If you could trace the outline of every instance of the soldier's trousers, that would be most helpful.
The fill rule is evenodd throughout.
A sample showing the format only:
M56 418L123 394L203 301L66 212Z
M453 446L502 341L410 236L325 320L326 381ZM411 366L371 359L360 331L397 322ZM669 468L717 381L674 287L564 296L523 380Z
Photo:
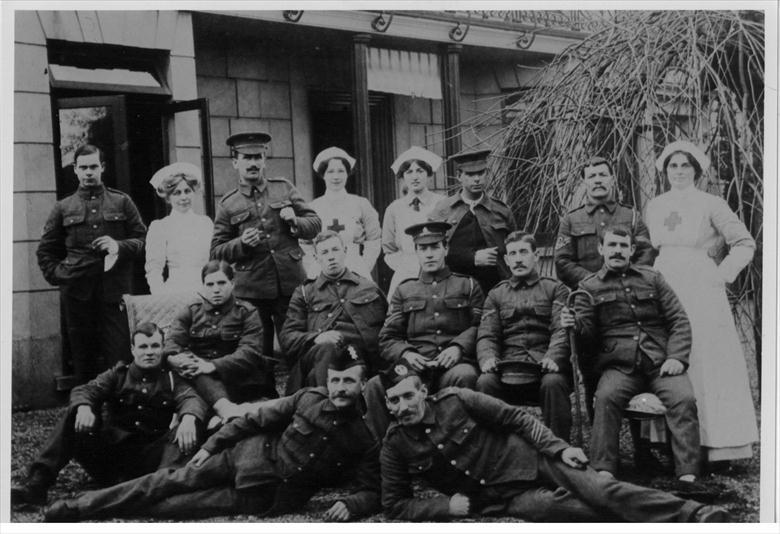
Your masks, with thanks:
M235 468L232 458L232 450L228 449L210 457L199 468L189 464L179 469L162 469L141 477L103 489L83 493L71 502L78 510L81 519L136 516L141 515L152 517L186 518L243 513L257 513L267 510L272 502L272 492L264 488L254 488L247 490L234 489Z
M74 428L76 409L72 408L56 425L39 455L30 467L30 472L40 470L52 484L55 481L58 473L72 459L78 461L92 478L102 485L115 483L122 480L127 480L156 470L161 467L177 465L185 461L172 439L174 430L169 431L156 438L130 434L120 439L107 429L101 429L99 418L94 431L87 433L77 433Z
M291 395L304 387L315 387L317 386L326 387L327 383L327 372L330 362L340 354L341 350L337 345L330 343L314 344L293 364L290 370L286 391L286 395Z
M572 423L571 403L570 394L572 389L571 384L571 378L562 373L546 373L542 375L540 384L532 384L528 386L516 386L503 384L498 373L484 373L479 376L476 385L476 390L490 395L510 403L521 405L530 402L538 403L541 407L544 424L552 430L554 434L564 440L569 442Z
M619 433L625 409L633 396L644 391L649 391L655 394L667 409L666 420L669 427L676 475L699 474L700 464L700 435L696 402L692 386L687 374L660 377L657 369L650 371L635 371L628 375L616 369L608 368L603 371L598 386L595 397L595 417L592 429L590 452L591 464L596 470L607 470L615 475L619 462Z
M274 332L279 337L286 317L287 311L289 306L290 296L283 296L281 295L274 299L257 299L242 297L244 300L248 301L256 307L263 327L263 356L274 357Z
M84 383L120 361L131 361L129 330L126 313L117 302L103 302L100 298L93 297L87 300L78 300L63 294L62 299L63 311L74 374L78 384ZM100 293L97 289L94 293Z
M695 501L681 499L669 493L636 485L599 475L593 468L579 469L572 468L557 460L540 455L538 480L532 482L532 486L513 495L507 495L511 490L500 490L495 497L504 498L507 502L505 509L495 511L537 522L601 522L610 521L649 522L689 522L702 504ZM490 501L491 497L489 488L483 498Z

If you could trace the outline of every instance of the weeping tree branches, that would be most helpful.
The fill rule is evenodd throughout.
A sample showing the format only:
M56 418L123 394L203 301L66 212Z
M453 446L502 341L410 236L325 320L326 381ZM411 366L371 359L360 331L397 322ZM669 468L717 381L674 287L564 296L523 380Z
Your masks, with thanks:
M580 166L589 155L601 155L615 162L620 199L641 208L649 198L668 190L668 185L652 164L666 142L686 138L705 148L713 166L697 186L726 198L760 244L762 239L763 202L764 28L761 12L668 11L660 12L633 12L631 17L622 16L559 57L540 72L533 87L518 94L512 108L514 119L503 131L492 169L496 188L504 192L517 217L520 226L535 232L555 233L560 215L581 202ZM759 318L761 257L760 249L749 271L735 288L736 303L750 301L758 307L751 314L754 320Z

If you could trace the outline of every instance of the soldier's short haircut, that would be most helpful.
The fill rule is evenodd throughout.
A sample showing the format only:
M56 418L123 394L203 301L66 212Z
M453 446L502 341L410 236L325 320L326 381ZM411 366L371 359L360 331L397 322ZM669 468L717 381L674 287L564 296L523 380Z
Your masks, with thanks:
M227 278L232 281L234 277L234 271L232 267L228 262L221 260L211 260L205 264L201 272L201 278L202 282L205 282L205 277L210 274L217 272L223 272Z
M73 155L73 163L75 167L79 157L93 154L97 153L102 164L105 162L103 149L93 144L86 144L79 146L75 151Z
M535 238L533 234L522 230L518 230L510 233L505 239L504 243L505 247L512 243L519 242L523 242L528 243L531 247L532 252L537 250L537 244Z
M152 322L145 322L137 325L132 334L131 337L132 344L135 345L137 335L142 334L147 337L152 337L155 333L159 333L163 342L165 336L163 331L156 323Z
M610 172L610 174L614 175L614 170L611 162L607 159L603 157L598 156L592 157L585 161L585 162L581 169L581 178L585 179L585 168L592 167L600 165L606 165Z
M629 237L631 244L635 244L635 241L633 233L630 227L622 224L611 224L607 226L599 236L599 242L603 244L604 240L604 236L608 233L619 236L624 237Z
M416 163L419 167L423 169L429 177L434 175L433 170L431 166L427 162L420 160L416 159L412 159L404 162L400 165L396 177L400 179L403 178L404 174L410 167L412 163Z
M313 243L314 248L316 254L317 246L318 244L332 238L337 238L341 244L342 248L346 246L343 239L340 234L334 231L330 230L323 230L314 238Z

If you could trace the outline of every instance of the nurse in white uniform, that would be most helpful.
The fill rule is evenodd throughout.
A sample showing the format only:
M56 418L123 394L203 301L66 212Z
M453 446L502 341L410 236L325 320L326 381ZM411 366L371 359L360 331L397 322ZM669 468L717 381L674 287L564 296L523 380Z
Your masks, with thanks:
M432 152L417 146L412 146L397 157L391 166L394 175L403 181L407 190L406 195L392 202L386 210L382 227L382 248L384 252L384 261L394 271L387 297L391 298L398 284L405 279L418 277L419 265L412 238L404 232L410 226L427 221L430 213L438 201L445 197L429 190L430 181L442 163L442 158Z
M346 192L347 179L353 174L356 160L345 151L337 147L331 147L322 151L316 156L313 166L316 173L325 182L326 192L311 202L310 207L315 210L322 222L322 230L332 230L340 235L347 247L346 267L365 278L372 279L372 273L381 249L381 231L378 213L368 199ZM314 250L309 242L302 241L301 246L305 254L303 262L308 278L316 278L320 271L319 265L314 258Z
M710 166L709 158L695 145L687 141L676 141L666 147L656 162L656 168L668 178L671 190L652 199L648 204L646 220L653 244L660 252L655 265L675 291L687 312L692 326L693 342L688 372L696 395L704 457L709 462L752 457L751 443L758 440L755 412L749 384L745 358L727 297L725 284L732 282L752 259L756 244L746 227L721 197L709 194L697 188L695 182ZM724 242L729 247L726 256L718 263L717 252Z

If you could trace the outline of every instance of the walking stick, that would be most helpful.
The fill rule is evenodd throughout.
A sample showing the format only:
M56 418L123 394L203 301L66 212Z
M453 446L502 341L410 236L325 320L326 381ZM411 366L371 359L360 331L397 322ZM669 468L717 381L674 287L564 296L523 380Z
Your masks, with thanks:
M568 331L570 344L572 373L575 405L575 423L576 435L574 444L580 448L583 444L583 418L580 394L580 373L578 360L579 360L577 345L576 335L573 328L569 326ZM582 289L578 289L569 294L566 304L567 308L572 309L573 297L579 294L586 295L592 305L596 304L590 293Z

